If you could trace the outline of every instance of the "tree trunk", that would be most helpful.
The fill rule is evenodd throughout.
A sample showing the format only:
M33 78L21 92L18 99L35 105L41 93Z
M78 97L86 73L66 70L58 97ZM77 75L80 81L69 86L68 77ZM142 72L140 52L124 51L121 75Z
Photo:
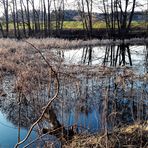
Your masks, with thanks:
M8 37L9 35L9 20L8 7L8 0L3 0L4 13L5 17L6 28L6 32L5 37Z
M29 0L26 0L27 4L27 21L28 31L28 35L31 36L32 36L32 33L30 19L30 11L29 4Z
M24 37L26 37L26 31L25 24L24 15L23 4L22 0L20 0L21 13L22 22L23 26L23 29Z

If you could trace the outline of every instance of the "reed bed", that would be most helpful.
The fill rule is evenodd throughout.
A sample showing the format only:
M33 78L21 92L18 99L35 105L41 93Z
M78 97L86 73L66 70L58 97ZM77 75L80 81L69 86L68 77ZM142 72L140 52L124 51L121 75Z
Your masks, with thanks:
M56 130L59 125L63 130L63 126L68 127L65 123L67 123L68 117L67 113L72 110L75 115L74 124L76 125L81 113L86 115L96 108L96 113L100 117L95 119L95 120L100 128L101 134L91 135L87 132L91 128L84 122L81 126L83 129L80 135L76 136L72 135L69 139L63 134L71 130L65 128L65 132L61 131L56 133L58 140L60 139L64 143L64 147L109 147L107 148L116 147L120 147L135 146L135 142L137 141L138 146L147 147L147 123L148 117L147 102L148 94L147 90L148 74L144 73L140 75L135 73L131 67L122 66L116 67L109 67L101 65L96 65L92 66L79 64L75 65L64 64L62 57L59 58L50 48L74 48L84 46L91 44L95 45L104 44L111 44L114 42L109 40L103 41L96 40L88 41L72 41L56 39L28 39L25 41L19 41L7 39L0 39L1 46L0 49L0 81L2 88L1 90L6 93L6 96L0 96L2 102L3 110L7 115L8 118L16 125L24 127L32 127L30 131L35 128L41 138L43 135L43 129L48 126L47 132L50 128L50 132ZM3 87L6 82L6 77L9 77L8 87ZM54 108L53 117L50 116L51 109L50 107ZM33 49L35 48L26 42L30 42L40 51ZM56 99L50 102L55 95L56 94ZM50 139L44 143L50 144ZM60 82L58 88L56 80ZM11 87L9 86L11 81L12 83ZM136 39L131 41L134 43ZM140 38L138 42L142 42ZM54 126L55 122L58 126ZM50 106L45 106L49 103ZM147 38L143 41L146 42ZM8 90L11 88L10 93ZM44 117L40 118L43 114Z
M107 40L109 39L104 40L100 40L96 39L84 41L85 40L71 40L73 41L63 39L53 38L48 38L40 39L30 38L25 40L7 39L0 39L0 52L1 50L10 49L30 49L30 45L28 45L25 41L29 42L36 46L37 48L42 49L60 48L61 49L69 49L78 48L90 45L94 46L101 45L114 45L114 44L118 45L124 42L121 40ZM124 41L126 44L135 45L147 44L148 43L148 39L146 38L134 38L132 39L128 39L124 40Z
M147 148L148 144L147 142L148 136L148 123L138 124L139 123L131 125L130 125L123 128L119 128L114 130L113 132L109 132L107 136L107 142L106 140L106 135L102 133L103 134L99 134L77 135L75 136L72 141L67 142L63 147L66 148L72 147L73 148L81 147L84 148L96 147L101 148L105 148L107 143L107 148L124 147L128 147L132 148L139 147Z

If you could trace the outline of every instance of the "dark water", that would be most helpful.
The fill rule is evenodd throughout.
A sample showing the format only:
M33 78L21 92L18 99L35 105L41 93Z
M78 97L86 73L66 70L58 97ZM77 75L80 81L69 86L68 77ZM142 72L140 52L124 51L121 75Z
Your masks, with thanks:
M87 47L79 49L62 51L60 50L54 51L58 58L62 60L63 64L74 65L72 66L82 65L94 67L99 70L104 72L104 74L94 73L94 74L87 71L83 74L81 71L81 67L78 71L75 77L80 80L78 81L74 78L63 77L60 81L60 91L58 100L53 103L52 108L53 112L56 116L54 118L67 128L72 125L77 124L77 132L87 132L91 133L104 130L107 127L110 131L111 127L118 126L125 123L129 123L140 120L147 120L148 110L147 111L148 101L148 84L146 74L148 71L148 52L146 46L135 46L117 47L119 46L107 47L103 46L101 47ZM20 121L21 129L21 139L25 137L27 130L31 124L36 120L39 115L39 111L46 103L48 98L47 91L47 86L46 84L37 91L32 92L30 96L26 96L33 99L30 101L25 101L25 99L19 107L16 101L17 95L13 92L15 77L9 74L5 76L2 85L7 95L6 97L1 97L0 106L0 147L12 147L17 143L18 128L18 124ZM38 131L36 126L28 140L31 141L38 137ZM46 135L46 137L37 140L41 148L44 140L50 139L55 140L55 138L51 138ZM50 127L51 125L45 121L39 124L40 127ZM109 73L107 67L111 67ZM31 147L38 147L35 144ZM98 68L101 64L102 69ZM52 87L50 96L52 96ZM122 51L119 51L121 47ZM21 116L18 116L20 112ZM58 143L56 147L59 147Z

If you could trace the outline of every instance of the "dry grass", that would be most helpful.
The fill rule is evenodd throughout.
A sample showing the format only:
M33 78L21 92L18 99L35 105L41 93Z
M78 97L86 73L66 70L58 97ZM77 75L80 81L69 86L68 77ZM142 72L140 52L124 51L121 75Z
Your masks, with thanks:
M32 38L27 39L25 40L31 43L37 47L37 48L42 49L46 49L57 48L66 49L77 48L90 45L94 46L99 45L103 45L116 44L118 45L122 43L122 41L120 40L112 41L114 40L101 40L95 39L86 41L80 40L73 40L71 41L62 39L54 38L38 39ZM22 40L8 39L0 39L0 52L5 49L29 49L32 47ZM126 38L125 43L126 43L134 45L143 44L144 44L148 43L148 39L140 38L134 38L130 40L127 40Z
M148 120L146 123L140 124L134 123L136 124L131 125L121 128L119 128L107 134L107 136L105 135L105 134L87 135L77 135L69 142L67 143L62 147L66 148L70 148L68 147L75 148L79 148L77 147L86 148L90 148L94 147L101 148L106 148L106 142L108 143L107 144L108 148L122 147L129 148L141 147L146 148L148 147ZM106 136L107 138L107 140L108 141L106 141Z

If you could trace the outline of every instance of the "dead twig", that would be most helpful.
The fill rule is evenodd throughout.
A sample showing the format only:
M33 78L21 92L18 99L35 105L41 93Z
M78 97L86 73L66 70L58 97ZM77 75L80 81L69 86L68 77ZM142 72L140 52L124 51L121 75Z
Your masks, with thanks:
M34 46L34 45L27 41L23 41L25 42L32 46L41 56L51 70L52 71L56 81L56 92L54 96L50 99L46 106L45 106L43 111L39 118L32 124L25 138L21 141L16 144L15 147L16 148L20 145L22 144L27 140L31 133L34 127L41 121L44 116L45 113L53 101L57 98L59 91L59 81L57 73L46 59L40 51L39 49Z

